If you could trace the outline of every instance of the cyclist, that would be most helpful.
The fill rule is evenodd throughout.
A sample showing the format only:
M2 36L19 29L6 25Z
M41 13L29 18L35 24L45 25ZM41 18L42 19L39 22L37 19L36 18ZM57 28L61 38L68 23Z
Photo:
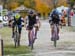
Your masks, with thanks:
M13 35L12 33L12 39L14 36L14 34L16 23L18 27L19 37L21 37L22 24L23 21L24 23L24 21L20 14L18 13L17 12L9 24L11 23L12 25L12 31Z
M59 40L59 25L61 21L57 10L55 8L50 15L49 24L50 22L51 28L51 33L52 35L54 31L52 30L54 29L53 24L57 24L57 28L58 34L57 32L58 36L57 40ZM53 38L50 39L53 41Z
M62 10L62 17L61 18L63 27L64 26L66 26L66 20L65 19L67 15L66 14L65 10L63 8Z
M40 27L40 21L38 16L32 11L30 11L28 15L27 15L25 19L25 24L27 21L27 27L28 33L29 43L29 47L30 45L30 33L34 26L35 26L35 39L37 39L37 33Z

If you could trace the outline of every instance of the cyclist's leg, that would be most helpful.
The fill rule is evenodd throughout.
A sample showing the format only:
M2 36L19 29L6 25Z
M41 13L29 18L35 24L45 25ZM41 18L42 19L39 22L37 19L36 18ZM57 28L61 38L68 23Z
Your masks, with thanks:
M18 25L18 28L19 36L21 39L21 37L22 25Z
M15 30L15 25L17 24L13 23L12 26L12 38L13 38L15 33L13 32L15 32L14 28Z
M53 35L53 30L54 26L53 28L53 23L52 21L50 25L51 29L51 35Z
M19 35L19 42L18 42L20 46L20 44L21 35L22 25L18 25L18 29Z
M33 28L33 27L28 26L28 34L29 46L31 45L31 37L30 39L31 35L30 37L31 31Z
M59 26L57 26L57 34L59 34Z
M28 30L28 37L29 45L28 45L29 47L31 43L30 40L30 36L31 30Z
M9 20L8 22L8 26L11 27L11 24L12 20Z
M37 39L37 33L39 29L37 25L35 28L35 39Z
M51 32L52 36L54 32L54 27L55 26L51 25Z
M52 36L51 38L52 42L54 37L53 36L54 31L54 27L52 23L51 28L51 36Z
M57 40L59 40L59 25L57 25L57 37L58 35Z

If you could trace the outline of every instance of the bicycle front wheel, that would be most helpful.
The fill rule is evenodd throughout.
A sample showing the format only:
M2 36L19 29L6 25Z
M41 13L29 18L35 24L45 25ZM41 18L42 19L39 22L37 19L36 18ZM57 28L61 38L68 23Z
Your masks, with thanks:
M15 49L17 46L17 42L16 31L14 35L14 39Z
M19 46L19 36L18 32L15 32L14 38L15 48L18 46Z

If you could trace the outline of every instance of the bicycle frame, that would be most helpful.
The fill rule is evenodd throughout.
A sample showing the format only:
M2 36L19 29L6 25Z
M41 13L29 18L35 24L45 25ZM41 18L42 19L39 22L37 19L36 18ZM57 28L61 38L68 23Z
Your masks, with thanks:
M56 47L56 43L58 35L58 32L57 27L58 29L57 24L53 24L53 31L54 31L52 35L54 43L55 48Z
M58 34L57 28L57 24L54 24L54 31L56 38L57 36L57 32Z

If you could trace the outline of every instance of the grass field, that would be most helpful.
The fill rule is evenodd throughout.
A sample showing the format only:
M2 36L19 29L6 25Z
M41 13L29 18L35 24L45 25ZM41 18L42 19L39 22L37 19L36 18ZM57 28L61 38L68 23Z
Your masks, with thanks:
M12 29L8 27L3 27L5 28L0 29L0 34L4 42L4 55L15 55L13 56L17 55L16 56L20 54L24 54L31 53L31 51L29 47L27 46L22 46L15 48L14 49L14 45L13 45L11 40L12 38L11 39L12 33L11 29L12 31Z
M30 48L26 46L22 46L15 48L14 45L6 45L8 46L4 46L4 54L7 55L16 55L23 54L27 54L31 52Z
M7 38L5 37L9 38L10 37L12 32L11 29L12 28L6 27L0 29L0 36L1 34L2 38Z

